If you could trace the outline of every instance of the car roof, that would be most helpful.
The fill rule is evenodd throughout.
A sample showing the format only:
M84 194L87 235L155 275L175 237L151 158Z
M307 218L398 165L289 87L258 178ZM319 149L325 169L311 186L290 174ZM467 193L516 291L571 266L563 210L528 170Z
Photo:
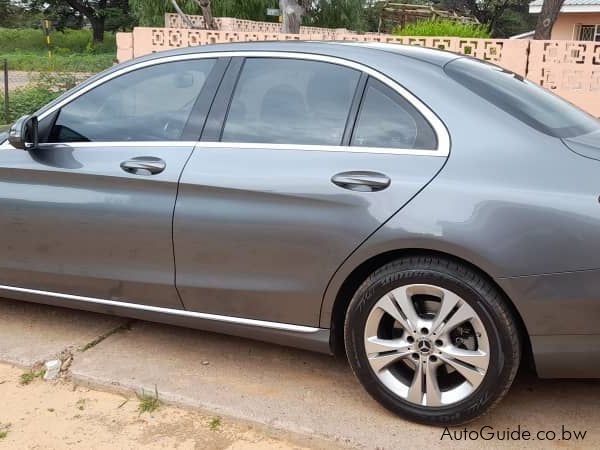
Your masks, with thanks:
M299 52L339 57L361 62L362 56L373 56L373 53L379 53L383 56L392 54L421 61L439 66L443 66L450 61L461 56L450 52L417 46L374 42L334 41L262 41L223 43L181 48L154 53L134 60L136 62L169 56L211 52L244 51L274 51Z

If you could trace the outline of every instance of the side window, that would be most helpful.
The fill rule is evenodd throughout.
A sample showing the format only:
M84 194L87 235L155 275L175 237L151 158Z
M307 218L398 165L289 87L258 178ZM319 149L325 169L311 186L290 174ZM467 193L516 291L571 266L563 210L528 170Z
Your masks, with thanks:
M234 93L222 135L222 141L231 142L276 143L330 145L340 145L348 117L351 104L361 73L356 70L329 63L296 59L249 58L245 62Z
M437 149L437 140L435 132L426 120L411 104L395 91L377 80L370 78L366 87L351 140L351 146L377 147L411 149Z
M193 106L204 85L209 73L215 63L214 59L195 60L165 63L132 71L102 84L62 107L50 133L49 142L130 141L167 141L180 139Z

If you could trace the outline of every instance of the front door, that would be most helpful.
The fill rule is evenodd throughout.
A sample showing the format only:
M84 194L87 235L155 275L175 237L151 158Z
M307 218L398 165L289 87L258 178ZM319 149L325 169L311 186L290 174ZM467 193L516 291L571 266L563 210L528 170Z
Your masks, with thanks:
M175 289L172 238L172 218L179 177L201 131L197 129L194 139L186 138L186 124L215 64L214 58L150 65L115 77L74 98L54 111L41 115L40 131L44 133L40 147L28 152L4 146L0 154L0 289L22 289L175 308L182 308Z
M223 315L313 326L318 326L321 301L328 282L344 259L435 176L444 163L447 151L431 125L413 105L390 87L359 69L336 64L326 58L300 59L287 55L283 58L246 57L236 83L222 130L211 136L219 136L219 142L201 142L187 164L181 179L174 220L174 238L177 267L177 287L187 309Z

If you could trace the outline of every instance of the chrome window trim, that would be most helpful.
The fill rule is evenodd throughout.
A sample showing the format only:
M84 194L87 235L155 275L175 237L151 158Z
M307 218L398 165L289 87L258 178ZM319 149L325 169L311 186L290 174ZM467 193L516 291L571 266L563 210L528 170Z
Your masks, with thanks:
M350 68L364 72L388 86L404 98L421 113L433 128L438 140L438 146L436 150L415 149L401 149L382 147L367 147L345 146L286 144L250 143L199 142L198 147L216 147L279 149L292 149L320 151L339 151L357 153L403 154L448 157L450 149L450 137L446 127L436 114L432 111L414 95L390 78L376 70L357 62L338 57L309 53L282 51L266 51L249 50L245 51L228 51L197 53L166 56L139 62L112 72L80 89L42 113L37 119L41 120L67 104L98 86L119 76L138 69L164 63L197 59L210 59L224 57L263 57L301 59L331 63ZM106 146L110 143L99 141L92 143L53 143L53 145L73 145L90 144ZM153 141L135 143L135 147L149 144ZM167 146L172 146L181 141L171 141ZM134 144L129 142L124 144Z
M24 288L6 285L0 285L0 290L6 290L10 291L65 299L116 307L122 307L137 310L167 314L192 318L222 322L240 325L282 330L303 333L314 333L320 331L321 328L292 324L228 316L183 310L119 301L102 299L91 297L68 294L64 294L48 291Z
M43 143L38 146L42 148L93 148L97 147L112 148L128 148L179 147L247 149L284 150L337 152L350 153L385 154L396 155L431 156L439 157L443 155L437 150L403 149L379 147L362 147L322 145L248 143L228 142L184 141L96 141L94 142L52 143Z
M198 141L95 141L91 142L72 142L50 143L40 143L38 147L45 148L70 148L74 147L81 148L108 147L169 147L193 147L197 145Z

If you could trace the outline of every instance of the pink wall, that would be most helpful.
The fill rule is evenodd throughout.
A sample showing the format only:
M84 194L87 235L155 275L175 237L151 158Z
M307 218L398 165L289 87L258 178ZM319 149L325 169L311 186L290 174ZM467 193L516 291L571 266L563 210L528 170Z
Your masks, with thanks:
M576 39L579 37L574 35L574 29L577 24L592 25L600 24L600 13L561 13L556 21L552 31L552 39L569 40Z

